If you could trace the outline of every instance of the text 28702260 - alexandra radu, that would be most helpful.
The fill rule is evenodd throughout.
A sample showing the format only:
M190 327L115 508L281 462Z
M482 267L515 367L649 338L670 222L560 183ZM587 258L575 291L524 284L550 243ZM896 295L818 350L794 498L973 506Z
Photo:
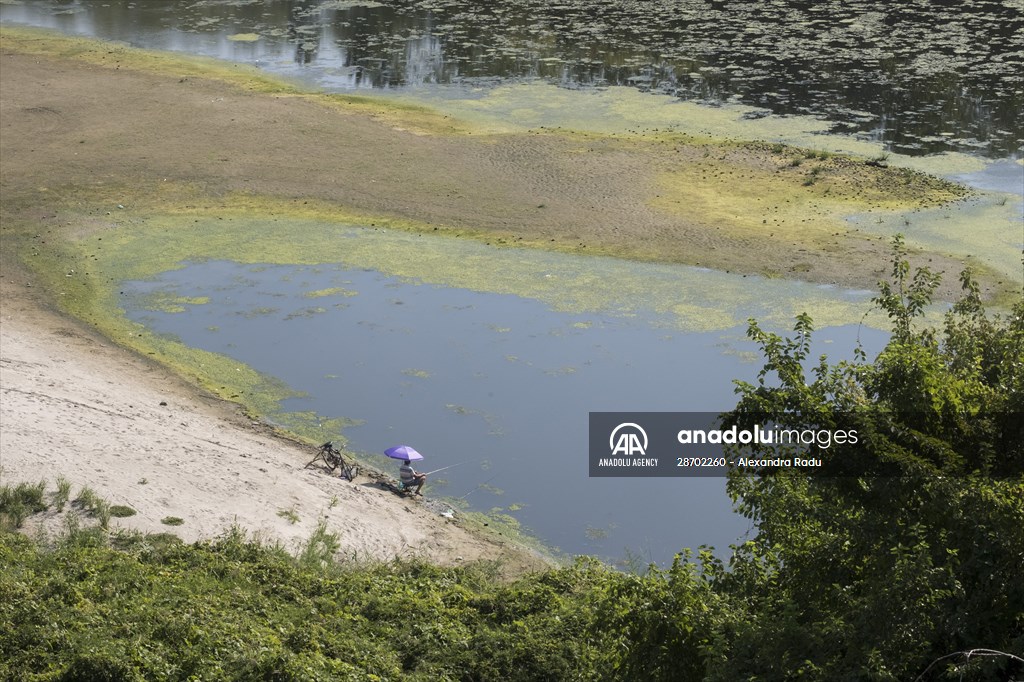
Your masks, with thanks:
M718 425L718 415L702 413L590 413L590 476L724 476L729 470L756 471L772 468L820 469L830 456L858 443L861 439L856 428L793 428L768 423L754 424L748 428Z

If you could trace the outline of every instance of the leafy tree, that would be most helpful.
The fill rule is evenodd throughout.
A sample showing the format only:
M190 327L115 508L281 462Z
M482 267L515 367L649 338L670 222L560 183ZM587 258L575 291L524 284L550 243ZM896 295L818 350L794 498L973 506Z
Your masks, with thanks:
M798 317L791 339L764 331L752 320L747 334L761 346L766 362L756 383L738 383L739 402L724 422L748 428L767 421L794 428L856 429L859 442L836 444L819 452L823 466L815 473L798 473L782 468L732 472L727 485L740 511L757 523L757 539L737 549L730 570L717 580L717 591L747 605L721 630L729 655L713 662L710 679L906 680L928 671L928 679L1004 679L1021 671L1019 659L1003 656L950 657L929 668L933 660L972 648L1024 653L1024 377L1024 297L1006 318L987 316L969 270L961 275L965 296L948 312L941 332L918 325L939 279L925 267L911 275L904 242L894 239L892 278L873 301L889 314L893 328L889 344L872 363L860 352L856 360L831 365L823 355L808 374L812 321L805 315ZM755 446L756 457L779 457L779 446Z

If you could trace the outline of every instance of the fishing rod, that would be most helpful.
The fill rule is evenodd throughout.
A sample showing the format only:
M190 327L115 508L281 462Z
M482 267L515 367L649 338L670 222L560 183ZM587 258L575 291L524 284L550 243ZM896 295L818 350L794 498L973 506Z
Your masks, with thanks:
M429 475L467 463L468 462L462 462L456 464L450 465L432 471L426 472L422 472L426 475Z
M475 487L468 493L460 498L456 498L456 500L464 500L470 496L475 493L482 487L494 479L498 478L498 474L494 475L481 483Z

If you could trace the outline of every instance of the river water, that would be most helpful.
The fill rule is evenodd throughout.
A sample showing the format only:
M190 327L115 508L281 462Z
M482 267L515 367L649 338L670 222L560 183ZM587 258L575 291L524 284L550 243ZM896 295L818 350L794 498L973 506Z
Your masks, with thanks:
M453 259L507 266L509 280L554 280L554 285L529 297L437 281L435 255L424 259L421 277L383 273L388 267L352 252L343 263L307 266L206 261L189 263L150 280L122 282L121 303L131 319L193 347L227 355L283 381L304 396L285 400L271 419L353 420L343 431L350 448L372 455L391 445L411 444L426 456L420 471L455 465L431 478L428 493L458 500L473 509L508 514L552 546L570 554L592 553L614 561L666 562L683 547L710 543L722 550L748 533L748 522L732 513L722 478L658 479L588 478L588 414L592 411L723 411L735 404L732 379L755 381L761 360L734 317L713 314L729 305L775 324L795 311L785 301L850 318L867 309L870 293L780 280L743 279L703 269L512 249L496 257L486 245L444 237L451 243L424 247L419 237L398 234L387 238L406 245L409 263L425 248L451 252ZM870 355L882 348L886 334L854 324L829 326L817 333L814 356L850 357L858 341ZM345 237L361 241L376 238L372 231L353 227ZM397 464L379 458L372 463L394 470ZM322 440L338 436L325 427Z
M1024 5L1018 0L914 0L892 4L858 0L771 0L656 0L640 3L615 0L549 2L524 0L480 4L457 0L219 0L150 1L18 0L0 4L0 21L36 25L153 48L182 51L255 64L275 73L302 78L328 89L420 90L444 85L449 96L512 81L541 79L571 89L622 85L715 105L734 101L759 108L749 116L805 114L828 121L830 132L843 132L885 144L889 150L912 155L961 150L994 158L1019 155L1024 136Z
M436 280L429 272L398 272L366 260L310 266L195 262L146 282L124 282L122 302L130 318L196 347L228 355L283 381L306 396L285 401L280 410L356 420L344 433L352 448L370 453L404 442L429 455L423 470L458 464L432 478L431 490L480 509L510 514L539 537L567 552L666 563L680 548L708 543L721 548L744 537L749 524L731 512L722 479L590 479L586 472L586 417L589 410L716 411L734 404L732 379L752 380L761 366L739 323L749 317L769 318L776 329L806 305L836 311L816 341L834 359L849 357L858 337L869 352L882 347L884 334L857 325L871 294L674 267L510 250L479 256L503 260L508 270L532 262L523 277L573 274L577 281L633 281L628 299L565 307L548 299ZM239 61L331 91L361 91L425 103L498 127L571 124L586 128L673 127L686 106L702 131L719 119L731 126L723 135L892 152L911 165L956 158L947 174L1011 198L1005 208L977 208L976 229L932 220L926 242L957 248L983 234L988 257L1005 269L1020 265L1021 147L1024 136L1024 4L991 0L917 0L892 7L860 0L744 2L740 0L566 1L513 0L485 7L456 0L187 0L172 2L0 1L0 21ZM684 313L662 304L670 296L686 302ZM170 297L183 302L173 312L157 302Z

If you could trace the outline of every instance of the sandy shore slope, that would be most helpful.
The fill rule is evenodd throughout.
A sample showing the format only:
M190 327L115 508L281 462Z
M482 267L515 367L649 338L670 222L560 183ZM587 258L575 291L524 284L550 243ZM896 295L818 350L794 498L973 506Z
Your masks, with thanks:
M341 537L343 557L386 559L417 556L446 564L479 559L504 559L514 571L542 565L530 555L474 535L426 508L422 502L400 499L362 475L352 483L303 466L312 458L312 451L275 437L266 426L243 417L232 405L202 396L166 371L100 339L36 303L17 274L8 270L0 283L0 483L47 480L52 491L56 477L62 475L74 484L72 497L86 484L111 503L127 505L139 511L136 516L112 520L112 524L149 532L174 531L187 541L214 536L235 523L253 532L293 547L310 535L320 517L326 517L330 529ZM169 515L185 519L183 525L172 529L160 522ZM300 520L294 524L277 514L281 510L294 510Z

